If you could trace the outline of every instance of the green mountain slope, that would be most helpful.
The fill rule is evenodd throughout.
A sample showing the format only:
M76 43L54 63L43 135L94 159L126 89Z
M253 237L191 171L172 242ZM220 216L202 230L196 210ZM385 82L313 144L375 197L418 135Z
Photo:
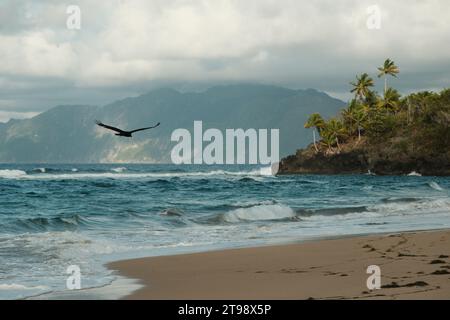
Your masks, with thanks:
M291 153L300 145L306 146L310 141L309 133L302 126L310 113L315 112L330 116L334 114L346 104L317 90L294 90L272 86L258 85L232 85L214 87L200 93L183 93L170 89L158 89L137 97L123 99L102 107L90 106L61 106L53 108L31 119L10 121L0 127L0 162L40 162L61 163L84 162L170 162L170 152L175 143L170 141L171 132L178 128L185 128L192 131L194 120L202 120L204 128L217 128L223 130L227 128L280 128L280 150L281 156ZM151 125L159 121L162 125L155 130L140 132L130 139L116 137L109 131L95 126L95 119L122 128L135 128Z

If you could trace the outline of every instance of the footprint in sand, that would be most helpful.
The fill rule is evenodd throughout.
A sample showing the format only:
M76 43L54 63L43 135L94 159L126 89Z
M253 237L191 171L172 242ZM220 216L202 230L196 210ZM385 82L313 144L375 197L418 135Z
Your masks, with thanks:
M306 272L306 271L295 269L283 269L279 272L284 273L302 273Z
M398 253L398 257L418 257L418 255L410 254L402 253Z
M433 260L429 263L432 264L445 264L446 262L442 260Z
M368 252L373 252L377 250L373 247L369 245L366 245L361 248L365 249L369 249Z
M428 286L429 284L423 281L415 281L417 282L410 283L403 285L401 285L396 282L392 282L389 284L381 286L381 288L386 289L394 288L411 287L421 287Z
M433 272L432 271L431 275L449 275L450 273L448 270L437 270Z

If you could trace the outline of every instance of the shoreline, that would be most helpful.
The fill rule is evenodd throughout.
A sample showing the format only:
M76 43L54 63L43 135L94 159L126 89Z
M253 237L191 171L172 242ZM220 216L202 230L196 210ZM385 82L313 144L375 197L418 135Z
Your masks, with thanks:
M395 233L338 237L285 244L211 251L123 260L109 263L105 266L117 272L121 276L136 280L144 286L126 295L123 299L371 299L450 299L450 229L438 230L402 232ZM369 265L378 265L381 269L381 289L371 291L367 289L366 283L369 276L366 272Z
M138 284L136 280L119 276L110 282L100 286L91 287L74 290L51 291L17 299L18 300L118 300L128 295L130 291L135 291L142 287L142 285Z

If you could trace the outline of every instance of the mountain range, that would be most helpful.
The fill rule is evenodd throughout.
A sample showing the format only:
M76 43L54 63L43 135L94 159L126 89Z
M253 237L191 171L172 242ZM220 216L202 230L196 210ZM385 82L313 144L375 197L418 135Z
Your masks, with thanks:
M6 123L0 123L0 162L7 163L160 163L170 163L170 151L176 143L170 140L171 134L176 128L185 128L192 131L194 120L202 120L204 129L215 128L222 130L230 128L280 129L280 156L285 156L312 142L311 133L303 128L309 113L318 112L325 116L332 116L345 106L343 102L315 89L297 90L268 85L248 84L237 84L212 87L202 92L180 92L173 89L157 89L136 97L129 97L104 106L68 105L54 107L30 119L18 120L13 119ZM132 139L117 137L111 132L95 125L95 119L120 128L131 129L152 125L157 122L161 122L161 126L156 129L137 133Z

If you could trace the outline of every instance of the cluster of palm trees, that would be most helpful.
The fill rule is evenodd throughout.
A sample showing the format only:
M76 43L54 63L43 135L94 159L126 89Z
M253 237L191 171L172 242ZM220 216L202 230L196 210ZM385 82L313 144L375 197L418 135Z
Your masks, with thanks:
M357 137L356 143L359 143L367 127L373 124L378 115L383 114L392 114L397 113L401 96L395 89L388 87L387 78L389 76L396 77L400 70L391 59L387 59L382 66L378 68L379 71L378 78L384 77L384 94L381 96L371 89L375 86L374 81L366 72L356 77L356 81L350 83L353 87L351 91L354 95L347 108L342 111L340 117L334 118L327 120L323 119L321 115L317 113L312 114L305 124L305 128L313 128L314 149L319 152L322 146L326 146L325 153L330 154L338 153L341 149L340 142L347 138ZM315 133L318 132L320 139L319 143Z

